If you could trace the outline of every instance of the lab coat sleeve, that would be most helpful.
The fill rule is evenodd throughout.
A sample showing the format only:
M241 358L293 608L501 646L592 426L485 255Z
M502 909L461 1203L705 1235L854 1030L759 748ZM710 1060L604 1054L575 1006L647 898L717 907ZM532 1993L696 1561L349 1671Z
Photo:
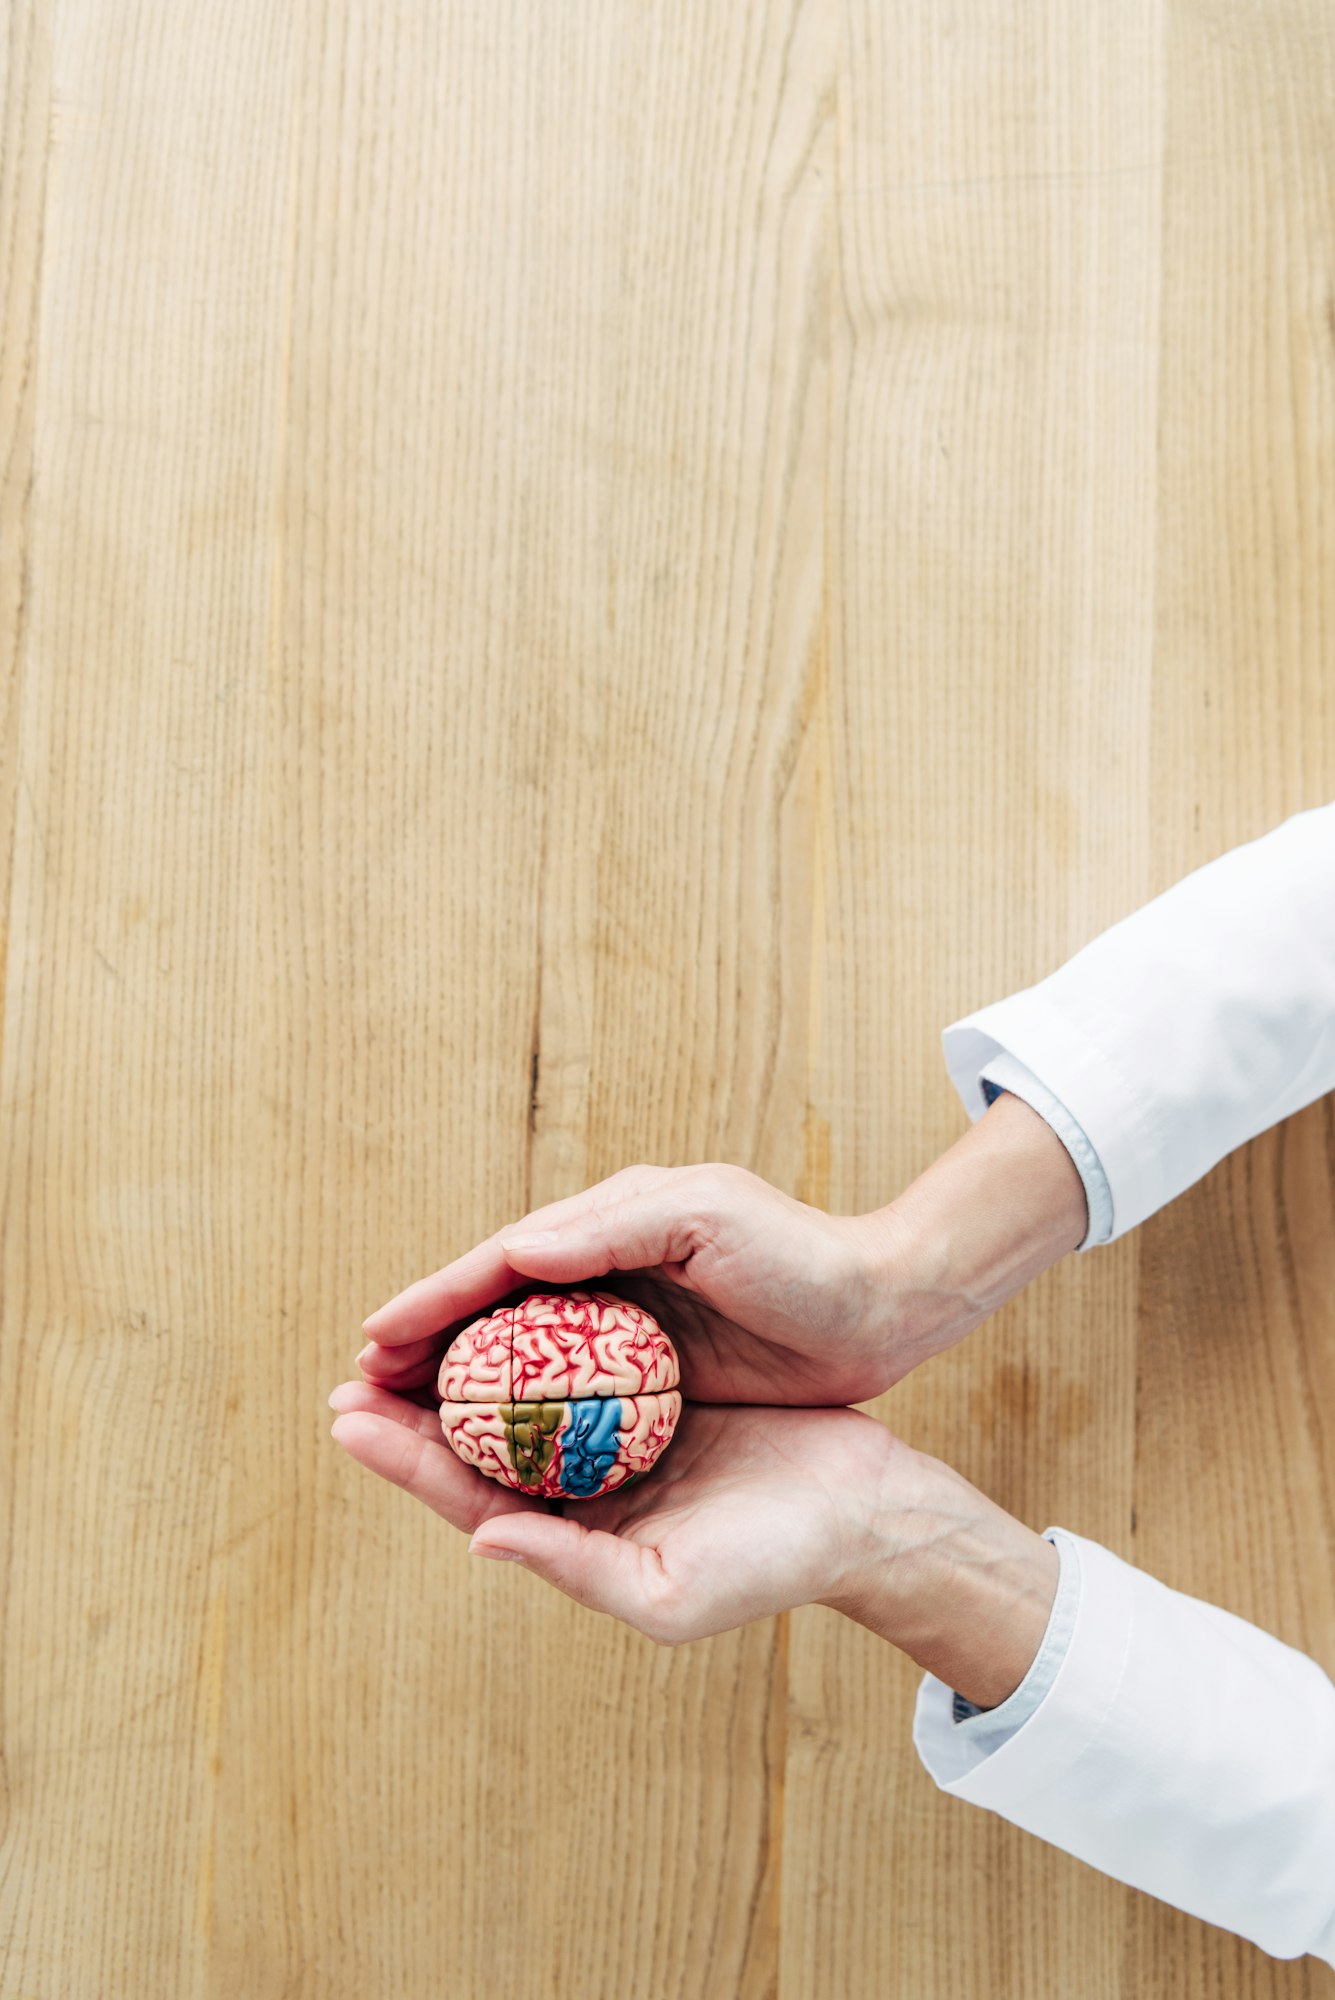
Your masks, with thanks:
M1003 1051L1041 1080L1088 1138L1112 1192L1112 1238L1124 1234L1183 1191L1238 1145L1335 1087L1335 808L1334 804L1296 815L1265 836L1203 867L1097 938L1041 983L981 1009L947 1028L943 1040L948 1069L972 1117L987 1108L981 1075Z
M1079 1595L1073 1630L1055 1679L1037 1709L998 1750L979 1749L955 1721L952 1691L929 1675L920 1688L913 1731L918 1752L940 1789L991 1810L1117 1879L1249 1939L1277 1958L1313 1954L1335 1965L1335 1687L1314 1661L1226 1611L1173 1591L1095 1543L1051 1529L1079 1557Z

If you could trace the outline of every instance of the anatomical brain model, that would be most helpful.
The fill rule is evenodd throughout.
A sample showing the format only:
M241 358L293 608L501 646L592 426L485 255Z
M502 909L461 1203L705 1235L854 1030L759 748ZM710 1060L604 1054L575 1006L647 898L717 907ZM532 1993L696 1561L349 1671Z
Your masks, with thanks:
M562 1294L537 1293L470 1324L452 1342L439 1371L440 1418L447 1441L464 1461L509 1487L534 1496L586 1499L610 1492L649 1470L669 1443L681 1411L677 1357L670 1341L648 1312L609 1294L576 1291Z

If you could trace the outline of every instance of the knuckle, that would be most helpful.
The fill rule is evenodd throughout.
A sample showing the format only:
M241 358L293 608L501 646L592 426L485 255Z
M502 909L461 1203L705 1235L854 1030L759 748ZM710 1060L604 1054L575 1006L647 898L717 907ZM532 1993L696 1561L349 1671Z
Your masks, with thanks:
M694 1170L694 1184L697 1191L716 1203L728 1202L750 1187L755 1178L745 1169L725 1162L707 1162Z
M687 1610L675 1588L665 1580L649 1592L640 1619L640 1629L656 1644L662 1647L674 1647L690 1636Z
M690 1171L690 1176L680 1189L683 1206L698 1248L714 1239L736 1216L754 1182L754 1177L742 1169L723 1163L708 1163Z
M548 1580L566 1596L587 1609L600 1609L597 1591L575 1565L566 1563L549 1569Z
M640 1630L659 1648L670 1649L681 1643L684 1635L667 1619L656 1613L651 1613L642 1620Z
M395 1438L396 1458L390 1476L394 1483L404 1488L411 1489L420 1471L426 1444L421 1436L401 1426Z

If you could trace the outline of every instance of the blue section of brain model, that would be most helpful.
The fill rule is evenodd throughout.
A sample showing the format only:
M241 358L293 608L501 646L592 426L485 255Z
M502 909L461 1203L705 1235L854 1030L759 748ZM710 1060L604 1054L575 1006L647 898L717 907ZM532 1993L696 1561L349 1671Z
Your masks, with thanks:
M576 1400L567 1405L568 1419L558 1438L561 1457L561 1483L563 1490L576 1497L587 1497L596 1493L613 1466L617 1455L617 1435L621 1420L621 1404L618 1398L604 1400Z

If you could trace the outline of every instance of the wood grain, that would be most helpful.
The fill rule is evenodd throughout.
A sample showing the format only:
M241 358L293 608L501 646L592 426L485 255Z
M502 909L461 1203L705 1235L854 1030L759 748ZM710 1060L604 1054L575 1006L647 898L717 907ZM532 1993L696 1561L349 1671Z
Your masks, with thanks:
M364 1311L499 1221L634 1159L731 1158L836 1209L884 1201L961 1129L936 1037L957 1012L1030 979L1187 868L1335 791L1335 18L1319 0L689 4L309 0L293 9L9 0L0 47L0 821L5 1472L3 1989L6 1995L547 1999L1078 1994L1084 2000L1318 1994L1321 1968L1277 1964L935 1794L907 1744L914 1671L866 1634L815 1610L665 1655L463 1547L329 1446L323 1394L347 1369ZM1247 1149L1132 1239L1056 1270L962 1348L900 1385L881 1413L1039 1525L1058 1519L1335 1663L1335 1119L1327 1101Z

